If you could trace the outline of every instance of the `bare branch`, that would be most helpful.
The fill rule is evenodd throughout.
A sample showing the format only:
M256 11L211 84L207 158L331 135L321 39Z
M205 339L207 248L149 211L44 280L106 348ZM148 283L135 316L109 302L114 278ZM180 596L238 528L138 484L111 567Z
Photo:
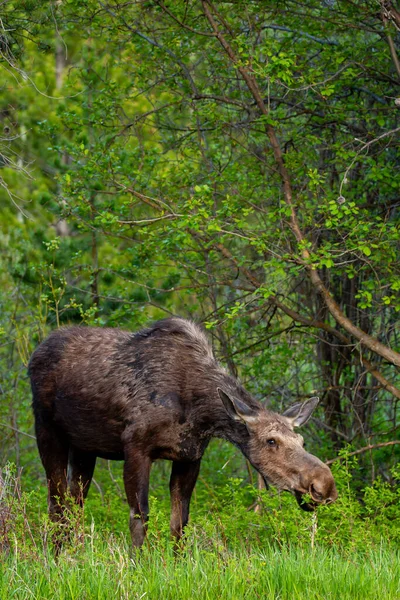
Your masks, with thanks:
M33 435L29 434L14 427L10 425L4 423L0 423L0 427L4 427L13 430L13 431L30 438L36 440L36 437Z
M388 381L376 367L366 359L358 349L352 344L351 340L338 330L327 323L316 319L309 319L301 315L281 302L276 296L270 296L267 302L279 308L294 320L301 323L306 326L321 329L329 333L347 346L353 346L352 353L357 356L364 368L381 384L382 388L386 390L400 400L400 390ZM217 250L237 268L238 272L241 272L255 288L260 287L261 283L252 272L239 263L229 250L220 242L216 242L213 247Z
M357 455L366 452L370 450L377 449L382 447L386 447L398 444L400 444L400 440L396 440L392 441L386 442L370 445L349 453L344 456L338 456L325 462L329 465L339 460L344 460L351 456Z

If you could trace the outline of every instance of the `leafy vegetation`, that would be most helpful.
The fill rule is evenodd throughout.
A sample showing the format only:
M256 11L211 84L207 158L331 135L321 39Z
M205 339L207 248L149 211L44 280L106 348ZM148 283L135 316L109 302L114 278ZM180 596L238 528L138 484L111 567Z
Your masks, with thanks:
M2 574L0 595L13 587L16 597L80 597L79 585L87 590L85 597L155 597L172 595L178 581L182 599L197 588L199 597L237 597L398 598L396 563L399 534L399 275L399 11L393 2L357 1L258 2L152 1L124 3L65 0L56 3L23 1L5 3L0 24L0 170L0 466L14 464L18 485L2 486L0 505L7 568ZM219 358L262 401L279 411L297 399L319 394L321 407L305 433L307 447L324 460L344 456L332 464L340 486L340 501L316 517L300 514L291 499L256 489L256 478L233 448L216 442L209 448L196 493L186 551L176 560L167 542L167 463L154 466L151 547L130 560L125 540L126 516L119 467L99 461L86 510L87 542L65 552L57 568L48 551L44 475L36 450L26 369L30 354L51 329L70 322L133 329L172 313L204 323Z
M400 539L399 496L380 481L364 488L361 505L352 490L350 470L358 465L353 460L334 468L340 494L338 502L311 515L299 511L292 497L258 491L235 476L237 458L228 445L221 448L215 445L205 462L202 476L197 486L192 506L192 520L186 531L184 545L175 553L169 535L168 518L169 509L164 470L161 464L155 469L152 489L150 530L143 550L132 553L127 533L127 504L118 492L122 483L118 470L113 467L113 478L106 478L103 470L86 504L84 519L78 510L71 515L72 541L55 562L50 542L53 525L46 520L45 487L20 495L12 472L5 470L4 476L8 489L13 488L9 504L7 540L0 584L0 597L12 589L16 598L134 598L149 597L212 598L218 595L224 598L255 598L262 596L277 598L397 598L399 593L398 546ZM228 466L214 472L217 461L212 455L218 451L219 459L228 458ZM257 512L252 511L254 504L262 509ZM206 481L210 475L214 476L214 482Z

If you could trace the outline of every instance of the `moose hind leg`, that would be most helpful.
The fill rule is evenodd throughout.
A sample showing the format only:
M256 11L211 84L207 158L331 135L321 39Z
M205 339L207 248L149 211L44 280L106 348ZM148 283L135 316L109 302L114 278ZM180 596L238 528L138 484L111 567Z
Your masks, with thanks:
M52 423L36 418L36 435L39 452L46 474L48 485L48 496L49 512L50 518L54 521L58 521L62 519L65 502L65 497L67 489L67 475L69 444L64 434Z
M51 422L47 422L36 415L36 435L39 452L46 474L48 486L48 500L49 514L51 521L59 525L53 534L53 540L56 556L60 552L63 542L68 537L67 528L67 521L65 517L65 507L67 487L67 475L69 446L65 435Z
M171 534L178 542L182 536L184 528L188 522L190 501L192 494L200 469L200 460L196 461L184 462L173 462L170 483L171 505L171 515L170 528Z
M93 453L81 451L71 446L69 450L68 469L68 484L70 493L72 497L78 505L82 506L87 496L95 467L96 457Z

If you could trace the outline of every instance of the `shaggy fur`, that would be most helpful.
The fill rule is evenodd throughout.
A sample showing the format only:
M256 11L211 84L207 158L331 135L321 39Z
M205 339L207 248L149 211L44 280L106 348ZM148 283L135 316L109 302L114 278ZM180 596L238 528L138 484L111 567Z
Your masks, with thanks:
M52 333L33 354L29 366L38 446L49 484L49 509L53 519L61 519L63 514L63 499L68 487L79 503L87 494L97 457L124 460L124 482L131 513L130 527L134 545L143 543L148 511L148 483L151 464L156 458L174 461L170 485L172 504L171 531L178 538L188 518L189 504L204 451L212 437L222 437L236 445L267 481L296 494L298 498L306 492L311 492L315 501L335 500L336 490L329 469L315 457L305 452L301 438L293 430L293 419L266 410L259 405L235 378L231 377L217 362L205 334L195 323L179 318L169 318L135 334L117 329L82 327L62 328ZM276 439L274 447L267 440Z

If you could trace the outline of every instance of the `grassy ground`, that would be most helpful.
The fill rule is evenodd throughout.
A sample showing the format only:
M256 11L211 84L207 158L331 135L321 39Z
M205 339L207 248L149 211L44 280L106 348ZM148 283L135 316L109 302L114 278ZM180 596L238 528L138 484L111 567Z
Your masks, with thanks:
M175 556L170 548L151 543L135 556L130 555L126 542L112 538L100 540L93 533L88 536L85 546L64 551L58 561L46 554L25 555L16 550L7 557L1 568L0 581L0 598L61 600L122 599L169 599L174 600L205 599L231 600L261 598L272 600L321 599L399 600L400 596L400 555L395 551L382 548L364 553L341 554L336 550L265 547L254 549L244 547L231 551L210 541L204 545L193 533L180 557Z
M260 494L251 483L239 476L241 464L231 448L214 446L210 450L192 500L191 521L186 531L186 541L179 555L174 554L169 537L168 463L162 461L154 467L149 534L145 546L140 552L132 553L128 539L128 509L123 489L121 465L99 464L95 474L97 481L90 491L84 513L78 511L71 515L72 543L65 546L57 562L51 550L51 525L47 519L46 490L43 476L25 470L22 481L16 480L11 469L3 472L7 485L0 501L0 546L5 542L9 550L0 554L0 599L69 600L149 599L154 600L218 599L317 600L400 600L400 488L378 481L362 489L352 486L351 470L356 471L356 462L334 465L334 472L339 491L339 499L334 505L320 508L315 515L299 510L293 497L271 491ZM263 510L254 513L254 504L260 502Z

